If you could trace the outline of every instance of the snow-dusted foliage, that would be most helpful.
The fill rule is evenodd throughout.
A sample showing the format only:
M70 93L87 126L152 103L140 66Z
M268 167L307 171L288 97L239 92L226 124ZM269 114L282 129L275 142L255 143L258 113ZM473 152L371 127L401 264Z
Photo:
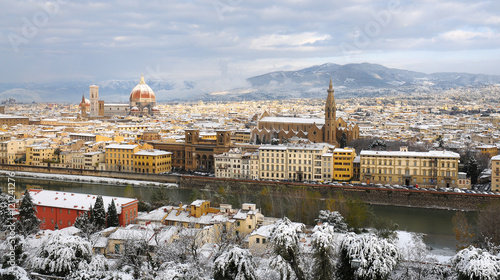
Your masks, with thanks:
M59 234L54 234L48 239L47 239L38 251L35 257L30 261L32 269L40 273L50 275L65 276L75 271L83 265L87 265L91 262L92 256L92 249L89 242L77 236L63 236Z
M28 191L26 191L23 196L20 204L19 211L19 218L16 224L16 231L20 234L24 236L34 233L38 232L41 222L36 216L36 212L33 201Z
M288 262L285 260L279 255L272 258L269 264L270 268L274 269L280 275L280 279L292 279L294 274L293 270Z
M224 253L215 260L214 273L214 279L217 280L231 279L240 280L253 280L257 279L255 271L255 263L253 262L252 255L246 250L242 249L238 247L234 247L228 252Z
M423 235L421 234L406 232L397 232L398 239L397 244L400 252L401 260L402 260L397 270L391 275L391 279L443 279L451 273L449 269L445 269L446 266L437 264L437 260L430 257L429 255L429 251L423 240ZM431 269L436 267L439 269Z
M302 224L292 223L289 219L285 217L277 222L275 227L272 232L270 240L272 244L274 254L281 257L285 261L286 261L294 272L297 279L305 279L305 275L300 263L301 261L301 253L299 245L299 232L303 230L304 225Z
M28 274L24 268L17 266L12 266L5 269L0 269L0 279L5 280L30 280L30 278Z
M9 203L13 203L13 198L7 194L3 193L1 193L1 188L0 191L0 231L3 231L8 230L10 225L15 221L11 212L8 207Z
M203 271L196 265L191 263L189 264L185 264L174 262L168 262L163 264L161 270L159 271L154 279L157 280L175 280L179 279L194 280L200 280L205 279Z
M344 217L337 211L324 210L320 210L319 213L318 219L315 220L319 223L327 223L332 226L334 227L335 232L345 233L348 229L347 223L345 221Z
M339 278L344 279L352 279L356 277L359 279L387 279L391 272L396 268L400 255L397 247L393 244L372 234L354 235L356 234L348 234L343 239L340 246L340 257L338 271Z
M317 226L312 236L312 242L311 242L313 253L314 262L312 271L315 279L333 279L335 274L336 268L336 255L334 235L334 228L327 223Z
M484 250L471 246L458 252L451 260L453 267L458 274L460 279L483 280L493 280L500 279L500 262L497 257L492 255Z

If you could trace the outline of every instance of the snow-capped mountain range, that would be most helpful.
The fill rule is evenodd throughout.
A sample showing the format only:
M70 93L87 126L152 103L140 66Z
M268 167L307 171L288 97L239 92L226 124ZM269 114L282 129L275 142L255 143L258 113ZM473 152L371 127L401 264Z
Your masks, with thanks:
M147 80L148 85L154 90L158 102L167 101L186 101L203 100L207 101L226 100L267 100L298 98L325 98L329 79L332 78L337 97L370 96L384 96L397 93L403 94L417 90L422 91L443 89L466 86L500 84L500 75L471 74L467 73L436 73L428 74L419 72L388 68L381 65L366 63L341 65L332 63L327 63L295 71L278 71L252 77L247 79L249 86L235 89L226 89L222 88L217 92L206 92L203 86L199 86L196 81ZM89 86L91 82L83 82L21 83L0 83L0 101L10 98L14 98L19 102L79 102L83 93L88 98ZM137 80L108 80L95 83L100 87L100 99L116 102L128 102L128 95L138 82Z

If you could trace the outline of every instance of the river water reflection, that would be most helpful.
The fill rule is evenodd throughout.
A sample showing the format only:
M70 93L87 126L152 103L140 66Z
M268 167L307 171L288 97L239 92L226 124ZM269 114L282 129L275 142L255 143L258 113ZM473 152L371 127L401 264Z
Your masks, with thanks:
M443 250L449 254L453 253L456 243L454 236L453 229L452 218L456 211L448 210L434 209L414 208L394 206L376 205L371 205L372 209L377 216L384 217L400 225L398 229L425 234L425 241L427 245L434 249ZM16 177L16 197L20 197L21 193L27 188L39 188L49 190L96 194L112 196L134 197L144 201L158 200L158 196L162 196L173 202L191 202L193 189L180 189L176 188L172 189L161 188L118 185L100 184L54 181L29 178L22 178ZM245 197L236 197L235 201L242 201L258 204L258 200L256 195L240 194L233 195ZM4 192L7 190L7 178L1 177L0 183ZM241 207L239 206L233 201L233 207Z

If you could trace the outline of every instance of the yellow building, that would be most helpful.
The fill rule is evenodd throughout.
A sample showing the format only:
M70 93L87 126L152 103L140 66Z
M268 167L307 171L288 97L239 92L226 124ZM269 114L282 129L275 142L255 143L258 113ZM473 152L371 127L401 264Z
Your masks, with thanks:
M322 180L322 155L326 153L329 149L335 147L325 143L320 144L300 144L284 146L285 145L267 145L259 147L259 178L271 180L292 180L296 181L313 180L318 181Z
M416 185L424 187L451 187L453 188L458 186L458 166L460 157L458 153L447 151L409 152L406 147L402 147L400 151L361 151L360 156L361 164L360 181L368 183L393 184L406 185Z
M350 148L337 148L330 152L323 154L322 159L323 176L323 180L328 181L349 181L353 176L354 169L353 162L356 156L354 149Z
M57 160L57 156L54 154L55 148L53 147L40 146L36 145L31 145L33 146L27 146L26 149L26 165L31 165L35 166L44 165L44 163L46 163Z
M0 163L5 164L15 164L15 160L18 158L22 157L22 156L25 152L25 146L26 142L22 140L8 140L10 141L0 142Z
M246 236L248 235L257 228L257 225L262 222L264 216L260 213L255 204L247 203L243 203L241 209L232 217L236 222L235 226L236 234L239 236Z
M105 153L106 171L115 171L134 172L134 154L138 152L140 148L138 145L125 145L113 144L105 147Z
M251 139L251 130L249 129L245 129L247 130L242 130L234 131L231 138L234 143L250 143Z
M495 192L499 192L500 190L500 154L499 156L495 156L491 158L491 190Z
M490 158L497 155L498 154L498 150L497 146L489 145L485 145L481 146L478 146L477 148L480 152L482 155L486 155Z
M171 161L172 153L164 151L156 150L144 150L134 153L134 171L140 173L158 174L171 171Z

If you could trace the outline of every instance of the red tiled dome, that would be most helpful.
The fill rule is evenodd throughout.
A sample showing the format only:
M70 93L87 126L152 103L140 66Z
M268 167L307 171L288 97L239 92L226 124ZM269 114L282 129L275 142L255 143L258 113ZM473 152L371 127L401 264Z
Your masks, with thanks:
M134 103L143 102L141 103L150 102L156 102L156 98L154 93L152 89L145 83L144 78L143 76L142 76L139 84L131 91L130 96L130 102L136 102Z

